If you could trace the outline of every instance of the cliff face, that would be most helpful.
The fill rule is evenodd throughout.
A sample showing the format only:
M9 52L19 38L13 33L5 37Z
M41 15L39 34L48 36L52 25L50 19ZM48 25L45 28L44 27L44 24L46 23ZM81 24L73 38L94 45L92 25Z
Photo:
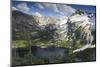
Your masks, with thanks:
M85 13L86 14L82 14L76 13L77 14L73 14L73 15L69 17L67 24L68 24L68 35L70 35L69 39L70 39L74 40L72 41L79 40L82 46L83 47L73 50L73 55L72 53L73 58L72 56L73 62L78 62L85 61L83 62L90 61L95 61L96 59L96 55L95 40L95 34L97 34L93 32L95 32L95 23L94 25L95 22L90 21L94 19L93 18L89 16L89 15ZM76 42L72 43L74 47L75 44L74 43Z
M89 14L83 14L75 13L77 14L73 14L73 15L69 17L67 24L68 24L68 35L72 36L71 37L69 37L74 39L81 40L79 41L83 44L92 44L92 42L95 37L93 36L96 34L92 34L93 30L93 22L89 21L92 19L87 15Z

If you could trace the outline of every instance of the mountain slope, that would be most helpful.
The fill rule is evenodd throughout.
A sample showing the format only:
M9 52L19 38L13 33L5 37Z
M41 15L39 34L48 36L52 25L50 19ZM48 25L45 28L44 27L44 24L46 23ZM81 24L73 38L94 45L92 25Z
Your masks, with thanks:
M30 34L28 34L32 32L37 29L38 29L38 25L32 16L19 11L13 11L12 14L12 31L13 39L27 39L28 37L27 36L31 35ZM26 38L25 38L25 37L26 37Z

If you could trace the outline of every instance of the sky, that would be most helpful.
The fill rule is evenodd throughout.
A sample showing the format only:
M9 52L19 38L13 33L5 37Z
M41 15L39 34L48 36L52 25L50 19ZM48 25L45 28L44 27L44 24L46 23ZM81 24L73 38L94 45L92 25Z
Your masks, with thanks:
M20 1L12 1L12 10L18 10L28 14L31 14L41 16L51 16L56 17L69 16L77 10L83 10L89 12L93 12L94 14L96 10L95 6L80 5L68 4L63 4L53 3L49 3L35 2Z

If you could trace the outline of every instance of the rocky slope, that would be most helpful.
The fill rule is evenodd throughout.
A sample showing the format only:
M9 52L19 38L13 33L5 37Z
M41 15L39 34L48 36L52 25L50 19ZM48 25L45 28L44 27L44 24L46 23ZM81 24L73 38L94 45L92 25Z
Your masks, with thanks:
M13 32L12 36L13 34L13 39L25 39L29 38L30 37L35 38L37 37L35 36L40 37L38 32L40 31L44 31L47 30L45 31L55 32L56 34L61 32L64 31L65 31L66 26L61 26L63 25L68 21L64 22L66 21L63 22L59 20L55 19L51 17L44 17L46 16L42 17L41 17L33 15L26 14L22 12L18 11L13 11L12 14L12 34ZM58 38L56 36L54 37L53 35L53 38ZM25 38L25 36L29 36L27 37ZM65 36L64 33L63 36ZM63 34L58 34L61 35ZM46 37L45 35L44 37Z
M37 23L31 15L28 15L22 12L18 11L13 11L12 14L12 33L13 37L12 35L13 39L25 39L29 38L27 36L31 36L29 35L37 29L39 29L39 28ZM25 37L26 35L26 38Z

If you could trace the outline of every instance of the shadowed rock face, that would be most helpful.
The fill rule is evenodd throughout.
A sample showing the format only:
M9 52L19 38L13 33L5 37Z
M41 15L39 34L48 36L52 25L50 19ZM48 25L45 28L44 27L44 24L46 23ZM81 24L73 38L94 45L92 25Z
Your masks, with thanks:
M30 37L32 32L36 32L34 30L38 29L37 23L36 22L32 16L19 11L12 11L12 34L13 40L16 39L27 39L24 37L28 37L26 38Z

